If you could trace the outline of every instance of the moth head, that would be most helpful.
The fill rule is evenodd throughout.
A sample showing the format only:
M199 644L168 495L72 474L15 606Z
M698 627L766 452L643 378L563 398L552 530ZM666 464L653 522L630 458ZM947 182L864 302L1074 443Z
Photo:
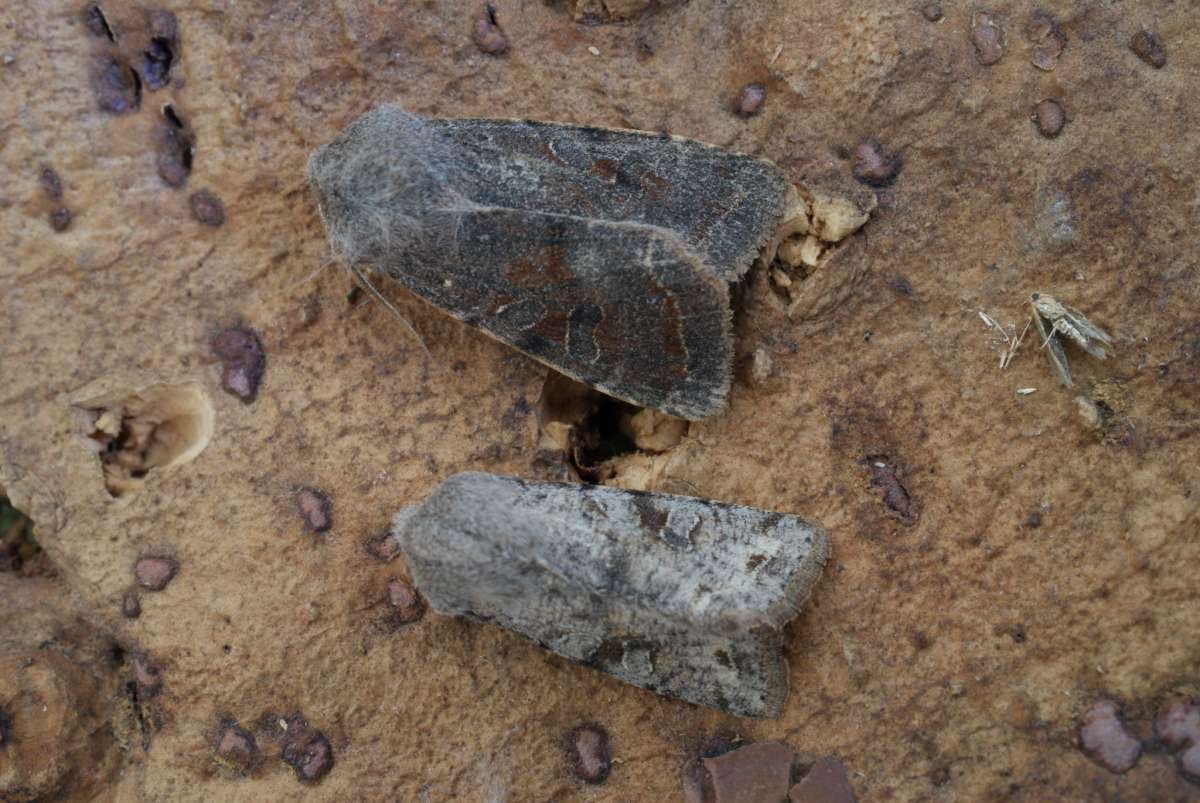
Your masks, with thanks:
M418 246L430 239L429 218L432 213L452 207L456 196L454 151L438 134L428 120L387 104L362 115L333 140L315 151L308 161L307 172L334 255L348 264L375 262L383 254Z

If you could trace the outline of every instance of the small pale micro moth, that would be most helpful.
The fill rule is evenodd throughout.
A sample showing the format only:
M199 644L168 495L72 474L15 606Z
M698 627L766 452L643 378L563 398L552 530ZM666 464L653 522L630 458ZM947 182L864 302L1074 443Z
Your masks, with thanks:
M1075 343L1097 359L1104 360L1113 341L1110 335L1090 322L1084 314L1046 294L1034 292L1031 296L1032 317L1051 364L1062 384L1069 387L1073 384L1067 358L1058 336Z
M396 281L427 302L561 372L619 398L684 418L697 419L719 414L726 406L734 354L729 287L797 216L798 191L773 163L683 138L645 132L518 120L425 118L385 104L366 113L311 156L307 171L335 254L356 271L360 264ZM807 220L790 227L807 231Z
M395 518L391 532L404 551L414 582L435 611L501 625L554 652L651 691L746 716L777 716L787 696L787 664L782 654L785 624L799 613L820 576L829 553L828 535L822 525L797 516L708 500L587 485L528 481L478 472L452 475L418 505L404 509Z

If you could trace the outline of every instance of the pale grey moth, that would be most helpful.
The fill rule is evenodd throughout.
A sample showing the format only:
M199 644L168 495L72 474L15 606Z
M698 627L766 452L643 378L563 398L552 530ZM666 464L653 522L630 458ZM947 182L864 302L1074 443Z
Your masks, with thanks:
M778 716L787 695L787 665L782 653L784 625L798 613L810 595L829 554L828 536L820 524L792 515L692 498L592 486L534 482L483 473L464 473L449 478L419 505L398 513L391 529L406 555L414 581L436 612L493 623L514 631L552 651L659 694L747 716Z

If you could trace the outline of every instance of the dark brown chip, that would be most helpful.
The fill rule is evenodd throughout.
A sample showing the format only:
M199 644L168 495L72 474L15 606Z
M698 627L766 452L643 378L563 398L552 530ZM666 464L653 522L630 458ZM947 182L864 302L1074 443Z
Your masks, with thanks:
M989 66L999 62L1004 53L1004 31L994 14L984 11L974 13L972 20L972 38L976 51L977 59L981 65Z
M871 186L880 187L889 185L894 181L900 170L900 159L887 151L876 140L865 140L856 146L853 153L853 174L856 179Z
M305 529L314 533L324 532L330 529L332 525L331 503L327 495L319 490L311 488L300 488L296 494L296 506L303 520Z
M711 778L716 803L754 803L758 801L781 801L787 796L790 782L792 765L795 757L790 747L778 742L757 742L737 749L714 758L704 758L703 763Z
M161 591L169 584L176 574L179 567L178 562L168 557L149 556L140 558L135 564L134 569L135 580L142 588L152 591Z
M192 168L195 141L194 134L189 126L181 119L172 106L168 105L163 109L163 118L156 130L156 165L158 174L167 185L173 187L183 186Z
M219 760L224 764L243 773L251 771L257 763L259 752L254 736L239 726L235 721L225 721L217 737L215 752Z
M232 327L224 330L214 338L212 345L213 353L223 362L222 386L226 391L247 403L254 401L265 370L265 353L257 334L251 329L244 327Z
M91 82L98 107L103 111L114 114L124 114L132 112L139 108L141 97L141 85L139 77L127 64L111 56L101 56L93 63Z
M845 767L835 756L829 756L816 761L803 780L792 788L789 794L789 803L856 803L856 798L850 785Z
M1047 138L1056 138L1065 126L1067 119L1064 108L1056 101L1052 99L1045 99L1038 103L1035 108L1033 117L1040 133Z
M881 491L885 508L892 514L906 523L912 523L916 518L916 510L908 490L901 482L891 461L885 456L873 455L867 457L865 462L871 474L869 485Z
M417 590L406 580L398 578L390 581L387 587L388 601L392 611L392 617L396 625L404 625L413 623L420 620L424 615L426 608L425 602Z
M1131 38L1130 47L1141 60L1157 69L1164 67L1167 59L1165 50L1162 44L1155 34L1148 30L1143 29L1139 31Z
M144 699L154 696L161 691L163 682L160 668L147 655L140 653L135 653L130 660L130 667L136 689L139 697Z
M282 759L294 769L298 779L305 783L316 783L332 769L334 761L332 748L327 738L323 733L304 727L289 736L282 749Z
M1083 750L1097 762L1114 773L1124 773L1136 765L1142 750L1140 741L1129 734L1119 718L1117 704L1107 700L1099 700L1086 711L1079 727L1079 741Z
M485 3L472 19L472 34L473 40L479 50L486 54L498 56L507 52L510 47L508 37L498 23L495 7L489 3Z
M142 611L139 595L134 591L129 591L124 596L122 600L121 609L122 615L131 619L136 619L141 615Z
M39 173L39 182L47 198L53 201L61 200L63 194L63 190L61 180L56 170L50 166L44 166Z
M49 215L49 222L52 229L57 232L65 231L70 225L73 220L73 215L69 209L65 207L58 207L51 211Z
M576 726L568 735L567 742L568 757L574 774L581 780L590 784L603 784L607 779L611 771L612 763L609 737L606 731L597 724L590 723Z
M766 96L766 88L762 84L750 83L741 89L734 103L733 109L736 114L742 117L749 117L758 113L764 104Z
M208 190L201 190L192 194L189 199L190 208L195 219L204 224L213 227L220 227L225 221L225 213L222 201L218 197Z
M370 540L364 545L367 552L372 558L381 562L387 562L392 560L400 553L400 542L392 533L386 533Z
M104 38L111 42L115 40L115 35L98 3L90 3L83 8L82 19L86 28L91 35L98 38Z

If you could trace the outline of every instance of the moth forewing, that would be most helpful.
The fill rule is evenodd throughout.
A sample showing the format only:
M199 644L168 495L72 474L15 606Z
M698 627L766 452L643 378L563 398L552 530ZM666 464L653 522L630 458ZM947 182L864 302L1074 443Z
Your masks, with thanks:
M788 665L783 655L785 627L808 599L829 556L828 534L819 523L794 515L694 498L565 483L531 482L473 471L448 478L422 502L397 514L392 532L404 550L413 582L438 613L488 621L519 633L542 647L655 693L725 710L739 716L779 716L786 700Z
M728 286L742 277L800 198L784 171L769 162L686 139L652 133L521 120L425 118L386 104L368 112L311 155L307 171L334 251L348 264L362 264L398 283L442 311L564 373L619 398L692 420L714 416L725 408L732 375L734 342Z
M1068 362L1064 351L1054 336L1056 331L1044 316L1038 304L1045 296L1039 297L1036 293L1031 303L1032 317L1042 343L1042 347L1046 349L1047 356L1062 385L1069 387L1073 385Z
M1112 338L1104 331L1090 322L1082 313L1075 309L1065 305L1061 305L1066 313L1066 320L1074 330L1072 337L1079 345L1091 354L1099 359L1105 359L1107 355L1105 346L1112 343Z
M1064 350L1059 342L1052 337L1047 343L1047 353L1051 363L1059 377L1061 383L1067 387L1071 387L1073 383L1069 368L1069 364Z
M1072 340L1089 353L1103 360L1107 355L1104 346L1112 343L1112 337L1095 325L1080 311L1064 304L1053 297L1035 292L1030 300L1035 316L1042 319L1052 332L1060 333Z

